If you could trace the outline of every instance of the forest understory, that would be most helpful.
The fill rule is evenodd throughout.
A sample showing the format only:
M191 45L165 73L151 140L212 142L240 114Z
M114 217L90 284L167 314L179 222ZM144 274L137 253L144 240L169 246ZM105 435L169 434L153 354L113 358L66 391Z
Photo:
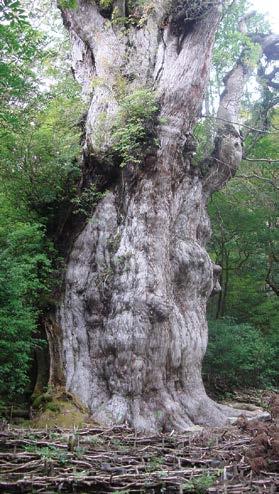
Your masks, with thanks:
M167 434L152 435L138 434L126 426L116 426L105 429L90 423L80 428L63 429L58 427L41 429L21 428L3 422L0 434L0 490L4 493L43 493L70 492L77 493L94 492L105 493L110 492L126 494L135 493L227 493L277 493L279 488L279 395L272 392L264 392L260 395L236 394L236 399L248 399L255 404L260 404L270 411L271 419L267 421L248 420L243 416L239 417L236 424L220 428L207 428L191 432L177 434L174 430Z

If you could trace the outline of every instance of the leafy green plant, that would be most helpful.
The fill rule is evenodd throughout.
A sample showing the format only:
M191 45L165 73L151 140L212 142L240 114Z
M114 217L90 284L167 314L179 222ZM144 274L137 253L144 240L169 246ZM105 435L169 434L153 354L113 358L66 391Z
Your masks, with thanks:
M209 322L209 342L206 356L204 362L204 374L209 386L225 390L241 387L246 384L252 386L266 385L271 384L276 377L276 372L273 365L275 354L275 350L264 336L255 328L247 324L237 324L232 321L224 319Z
M164 462L164 458L160 457L150 457L152 458L148 458L148 461L145 468L146 468L146 471L151 472L153 472L161 469Z
M1 98L0 105L0 246L0 398L5 401L17 398L26 391L30 380L29 368L35 348L44 343L39 337L38 324L42 313L53 300L54 280L57 271L53 268L60 263L57 252L50 240L54 238L71 209L71 200L76 193L80 172L76 157L80 150L80 129L77 125L77 119L82 110L78 85L65 75L64 65L61 69L51 61L56 48L48 49L45 35L33 27L36 8L30 10L30 20L20 1L6 0L0 5L0 48L1 52L0 73ZM45 88L45 74L51 75L49 88Z
M188 493L192 492L196 494L205 494L209 488L213 486L217 478L211 475L209 475L205 474L200 476L194 477L190 480L183 484L182 489L183 487L183 492Z
M42 38L41 34L32 27L28 19L27 15L19 1L10 0L6 0L0 4L0 48L1 52L0 71L0 79L1 97L0 106L1 140L12 129L18 128L21 124L21 120L25 118L23 108L27 97L32 101L38 90L38 86L33 68L34 58L42 59L41 46Z
M74 204L74 212L77 214L82 214L88 218L92 213L93 209L102 198L104 197L105 193L103 192L97 192L95 184L92 184L91 186L83 190L80 195L73 198L71 203Z
M149 89L138 89L130 95L124 97L120 102L120 109L115 122L112 133L113 145L113 150L120 155L122 161L120 166L123 167L130 163L139 164L141 161L144 147L148 145L155 145L154 136L154 128L156 124L156 119L159 109L154 92Z
M89 438L89 442L93 445L96 446L104 444L105 441L104 440L101 436L95 435L96 436L92 436Z
M55 413L59 413L61 410L61 406L60 408L59 404L52 402L50 402L46 404L45 409L46 410L48 410Z
M43 447L41 447L34 445L28 445L24 448L28 453L33 453L39 456L43 459L52 460L56 460L60 462L62 464L66 464L67 462L67 452L63 449L61 449L52 445Z
M74 453L77 458L80 459L83 457L87 450L85 447L77 446L74 449Z
M99 0L99 3L102 8L108 8L112 6L113 4L113 0Z
M252 49L252 58L253 62L257 56L255 45L247 35L239 30L239 20L244 17L247 12L247 0L240 0L237 2L233 2L229 4L225 5L224 14L217 33L213 59L213 64L217 73L218 80L221 81L225 73L230 70L235 62L241 55L244 47ZM265 20L263 15L259 14L255 14L246 19L248 33L257 33L255 32L267 33L269 28L268 24ZM245 55L248 55L247 50Z
M78 5L77 0L59 0L58 3L59 7L66 9L73 9L77 8Z
M70 200L75 195L80 174L80 170L76 158L79 151L79 141L80 131L77 125L77 116L82 110L78 86L66 77L62 83L55 86L51 93L32 102L36 109L30 107L27 101L25 105L25 119L21 123L20 127L9 131L1 140L0 147L1 158L0 163L0 177L5 185L5 193L16 208L25 208L40 217L40 221L54 229L56 221L63 221L70 206Z
M7 399L13 397L23 391L28 381L28 373L32 349L41 342L34 338L40 306L44 298L50 290L49 280L52 272L51 262L48 257L46 243L42 226L37 223L30 223L19 220L13 210L6 202L2 202L0 210L0 297L1 301L0 316L0 395Z

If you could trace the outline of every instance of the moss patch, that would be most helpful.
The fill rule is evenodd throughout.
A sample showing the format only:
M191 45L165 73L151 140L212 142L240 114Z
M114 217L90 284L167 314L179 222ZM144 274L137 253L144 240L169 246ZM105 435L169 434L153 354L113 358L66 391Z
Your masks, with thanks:
M89 411L78 399L78 398L63 389L59 390L49 390L45 393L34 398L33 401L33 408L36 414L34 418L28 423L29 427L39 428L52 427L68 428L85 426L87 424L92 422L89 416Z
M80 427L90 422L89 414L84 412L86 411L81 411L73 402L69 401L65 401L57 399L53 399L50 403L48 403L44 411L40 413L37 417L30 421L29 426L35 428L55 427L65 428Z

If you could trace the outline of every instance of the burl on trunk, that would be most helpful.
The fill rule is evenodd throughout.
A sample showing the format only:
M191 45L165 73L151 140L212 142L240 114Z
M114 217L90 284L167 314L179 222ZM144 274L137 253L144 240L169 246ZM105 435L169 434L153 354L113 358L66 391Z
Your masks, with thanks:
M184 430L195 424L222 425L231 413L226 407L216 404L206 395L201 376L201 366L207 343L206 303L215 286L218 267L214 266L205 249L211 231L206 208L208 197L234 174L242 155L241 141L238 131L229 123L236 117L246 72L245 67L239 62L237 79L233 70L228 78L226 91L221 102L220 125L214 153L202 168L192 165L193 143L191 133L200 112L208 76L214 37L221 14L222 1L163 0L139 2L79 0L76 9L62 8L63 21L71 36L75 74L87 94L91 92L83 154L84 184L102 176L107 191L74 243L68 258L64 289L57 312L55 357L56 367L63 370L67 389L78 396L90 409L94 418L104 425L128 423L138 430L154 431L176 429ZM123 94L132 94L143 87L154 92L160 110L151 146L142 146L141 162L125 161L125 167L119 169L119 160L113 152L113 126ZM108 164L108 156L115 156L115 166ZM55 385L55 370L52 376Z

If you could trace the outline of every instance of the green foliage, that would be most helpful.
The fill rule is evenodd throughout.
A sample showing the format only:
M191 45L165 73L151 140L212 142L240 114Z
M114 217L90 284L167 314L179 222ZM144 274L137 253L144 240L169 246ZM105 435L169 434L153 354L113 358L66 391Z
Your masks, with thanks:
M103 195L93 185L77 194L80 171L77 157L80 151L79 130L76 124L78 115L82 113L78 86L61 75L60 69L51 67L49 72L61 81L46 91L42 65L48 66L51 55L45 47L46 41L40 32L32 27L18 0L6 0L0 5L1 39L0 85L1 89L0 114L1 127L0 202L0 395L9 399L25 389L28 378L28 369L34 345L41 343L35 338L39 316L48 303L52 288L54 248L47 238L54 238L73 207L76 212L88 217ZM209 347L205 362L205 373L210 381L229 388L248 382L255 385L275 384L275 375L279 373L278 327L279 321L278 300L270 282L278 287L278 208L277 189L271 189L276 170L272 164L260 171L253 163L253 172L264 177L261 187L254 179L244 183L238 179L231 181L225 192L218 192L211 201L210 210L214 233L211 245L211 255L223 268L221 281L224 292L210 302L209 311L211 318L218 317L210 326ZM120 102L120 109L112 128L113 156L121 159L121 166L140 163L148 146L155 147L154 131L158 120L159 107L152 89L139 89L127 97L127 80L120 75L114 89ZM229 2L218 33L214 57L214 74L211 97L213 107L216 94L221 90L223 77L239 57L253 70L261 52L248 36L238 31L239 20L247 12L247 0L237 2ZM152 0L128 0L124 14L113 10L113 0L99 0L100 10L115 24L123 24L125 28L143 23L154 5ZM256 143L253 136L246 138L246 149L255 157L278 158L277 136L267 135ZM175 3L185 22L200 18L211 2L183 0ZM214 130L206 123L197 126L196 135L201 144L196 157L199 162L207 147ZM261 15L248 18L248 32L267 31ZM49 411L58 411L59 405L49 402L47 393L38 399L37 406L46 405ZM77 7L77 0L60 0L59 7L72 9ZM106 113L100 115L100 140L106 131ZM188 489L203 489L202 480L199 487L195 478ZM278 112L268 117L278 129ZM119 256L117 261L121 270L125 264L125 256ZM113 271L103 269L104 284ZM115 252L118 239L111 239L111 247ZM251 169L243 164L241 173L251 173ZM155 469L159 467L155 458L148 468ZM265 92L265 105L269 107L270 95ZM224 321L223 316L231 316L236 322ZM95 79L95 85L105 83Z
M242 59L246 66L247 66L251 69L255 69L257 67L259 60L262 55L262 50L260 45L256 43L253 43L250 38L246 36L246 37L243 41L244 47L245 47L242 53Z
M36 409L42 409L46 407L46 405L51 403L53 398L52 394L51 393L47 391L47 392L34 397L32 404L35 410Z
M232 388L247 383L257 386L272 384L278 385L279 367L279 340L278 335L279 315L279 277L278 262L279 258L278 207L278 163L244 161L239 168L239 176L231 180L224 190L214 194L209 205L209 209L213 230L210 248L211 256L222 268L220 279L222 290L219 294L211 298L208 305L209 318L218 320L211 323L209 336L211 337L205 366L207 374L211 373L210 385L214 385L214 378L219 386ZM246 138L244 145L251 158L278 159L278 143L277 134L272 132L272 127L271 132L256 140L252 135ZM242 339L243 347L230 340L230 328L235 329L234 335L248 325L246 340ZM271 124L277 127L279 115L275 109L270 118ZM259 360L258 365L255 358L254 345L257 345ZM222 320L225 316L234 319L234 324ZM241 372L234 366L239 364ZM221 347L224 343L228 351ZM251 369L251 376L248 371L247 366ZM218 378L218 369L222 378Z
M48 281L51 277L52 267L47 253L48 248L41 225L35 222L31 222L21 219L21 214L14 210L2 194L0 212L0 298L1 302L0 317L0 395L8 399L15 396L23 391L28 381L28 373L32 348L40 342L34 338L40 307L49 291L49 285Z
M67 456L67 451L66 451L55 446L49 445L51 446L40 447L35 445L35 444L33 445L28 445L24 448L26 452L32 453L39 456L41 459L48 460L56 460L60 462L62 464L66 464L68 460Z
M162 469L162 466L164 462L164 458L162 457L157 457L156 456L148 458L148 461L145 468L147 472L154 472Z
M76 186L80 173L76 157L79 151L79 136L80 132L76 124L77 116L82 111L77 85L67 79L53 89L51 94L47 95L44 99L40 98L36 101L36 107L26 108L26 120L22 122L20 128L10 130L1 141L0 148L1 153L0 168L0 176L5 186L5 192L16 205L31 209L40 216L40 220L47 224L52 224L52 230L60 217L56 214L59 203L61 212L65 216L65 209L69 207L70 201L76 192Z
M247 0L239 0L235 2L228 3L218 30L216 37L213 60L213 64L217 74L219 81L221 81L225 74L228 72L243 53L243 47L246 47L246 57L248 57L249 51L252 56L252 60L250 63L254 64L259 52L257 47L245 33L239 31L239 25L240 19L244 17L249 9L249 4ZM250 33L260 32L264 34L268 32L268 25L261 14L256 14L247 18L246 19L247 31Z
M153 134L159 108L153 91L148 89L140 89L129 95L124 97L120 103L120 109L115 122L112 135L114 151L122 158L121 168L130 163L140 164L143 154L143 149L148 145L155 145Z
M200 476L194 477L190 480L183 484L183 492L188 493L193 492L197 494L205 494L209 488L213 486L216 480L216 476L210 475L205 474Z
M92 214L93 209L102 198L104 197L105 193L97 192L95 184L93 184L88 188L83 190L80 195L77 196L72 199L72 203L74 204L75 208L75 213L78 214L78 213L88 217Z
M41 313L48 306L54 286L55 275L54 264L58 262L56 252L48 238L54 237L59 224L63 223L76 191L76 185L79 179L79 168L76 158L79 151L79 130L76 125L77 117L81 111L78 86L64 77L47 91L44 87L46 83L42 64L49 53L44 46L44 37L33 28L18 1L6 0L0 7L0 16L2 23L0 27L1 41L0 83L1 87L0 115L1 125L0 156L0 281L0 397L9 400L19 396L25 390L29 380L29 369L34 346L42 344L36 334Z
M42 38L41 34L32 28L24 11L19 1L15 0L6 0L0 4L0 50L1 54L0 69L0 86L1 90L0 111L1 136L13 128L19 125L20 121L20 117L24 114L24 104L27 98L32 99L37 88L36 76L34 70L34 56L37 59L43 59L40 51Z
M233 67L237 61L241 60L252 74L256 75L255 71L260 54L260 48L258 44L252 42L251 38L245 33L253 34L260 33L267 34L269 31L269 26L262 14L247 15L250 9L250 4L249 0L239 0L235 2L224 2L224 12L216 36L214 48L210 83L207 92L207 104L206 112L216 113L216 102L219 101L219 97L224 88L223 83L224 78ZM246 29L240 29L241 21L245 18ZM249 99L255 100L255 94L251 95L249 90Z
M77 0L59 0L58 3L59 7L63 9L73 9L77 8L78 5Z
M99 0L99 3L102 8L107 8L112 7L113 3L113 0Z
M278 176L278 167L276 163L260 162L249 163L242 162L238 177L230 181L225 190L214 194L209 207L213 230L213 234L210 250L215 262L222 266L221 283L223 290L219 295L211 300L209 306L210 317L230 316L239 322L248 322L260 329L263 333L274 330L278 323L278 317L276 313L279 307L276 292L279 286L278 267L278 242L279 238L277 225L278 211L278 194L277 190ZM250 156L266 159L271 158L275 159L278 155L278 143L276 139L276 135L271 133L261 138L250 150ZM250 147L250 138L245 143L245 148ZM272 120L277 126L277 113Z
M110 19L113 25L120 26L127 28L134 25L141 26L145 21L148 10L152 9L153 0L128 0L125 4L125 11L123 12L118 6L114 6L113 0L97 0L97 2L100 7L102 14Z
M206 356L204 362L204 375L209 386L225 389L231 389L245 385L254 387L272 385L278 375L276 372L276 347L273 346L275 334L272 338L264 337L260 331L248 324L237 324L229 320L223 320L211 321L209 325L209 342ZM277 334L276 340L278 348L279 339Z

